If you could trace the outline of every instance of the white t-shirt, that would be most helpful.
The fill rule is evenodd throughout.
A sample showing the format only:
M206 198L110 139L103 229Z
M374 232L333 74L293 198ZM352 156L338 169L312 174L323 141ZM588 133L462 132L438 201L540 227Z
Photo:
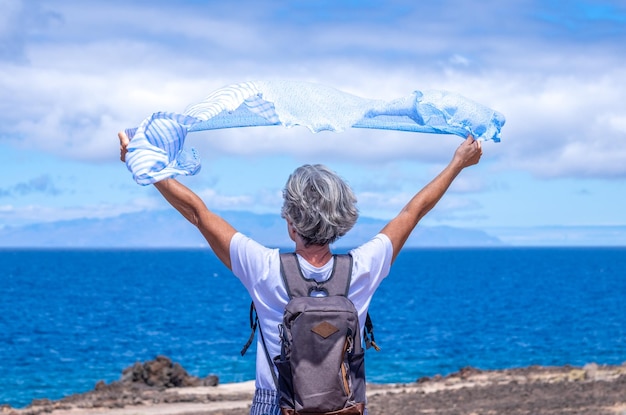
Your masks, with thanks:
M248 291L255 305L269 354L272 358L280 354L280 344L278 328L282 320L283 312L289 298L281 278L279 250L265 247L240 233L235 233L230 244L230 255L232 271L236 277L240 279ZM353 258L352 278L348 294L349 299L353 302L358 313L362 332L371 298L381 282L389 274L393 252L391 241L385 234L378 234L371 240L350 252ZM270 369L261 341L261 336L257 334L256 379L256 387L262 389L276 389ZM333 260L319 268L313 266L298 256L301 268L305 277L323 281L329 277L332 270Z

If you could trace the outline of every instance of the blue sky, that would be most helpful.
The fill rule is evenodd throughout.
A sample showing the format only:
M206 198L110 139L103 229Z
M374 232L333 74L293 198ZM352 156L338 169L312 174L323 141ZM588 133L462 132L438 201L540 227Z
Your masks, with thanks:
M466 170L423 224L487 229L511 237L511 228L593 226L614 227L626 225L626 3L619 1L460 1L418 2L414 0L382 1L68 1L0 0L0 208L0 228L71 219L113 217L125 213L165 208L154 188L137 186L119 159L116 131L135 125L155 111L179 111L226 84L259 79L291 79L325 84L367 98L392 99L410 94L413 90L442 89L456 92L502 112L507 118L500 143L485 142L482 164ZM360 130L313 134L302 128L264 127L190 134L189 141L200 153L204 164L198 176L181 180L200 194L211 209L279 212L281 190L289 173L301 163L325 163L347 179L356 191L362 216L389 219L447 163L461 138L452 136Z

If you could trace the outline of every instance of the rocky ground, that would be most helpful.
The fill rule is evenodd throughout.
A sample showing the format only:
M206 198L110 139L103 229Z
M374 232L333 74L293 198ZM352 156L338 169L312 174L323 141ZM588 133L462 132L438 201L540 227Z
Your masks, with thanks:
M382 415L406 413L415 414L470 415L504 414L508 415L537 414L600 415L609 414L626 415L626 365L609 367L590 364L583 368L567 367L535 367L498 371L484 371L468 368L449 376L421 380L417 384L400 386L389 390L382 389L382 393L377 393L376 388L371 388L374 395L370 397L368 406L371 414Z
M592 363L582 367L534 367L496 371L483 371L467 367L452 375L418 379L415 383L387 385L368 384L368 406L370 415L407 414L480 415L504 414L509 415L551 415L556 414L579 415L626 415L626 363L620 366L600 366ZM218 385L216 377L198 378L189 376L185 370L165 357L159 357L152 362L139 363L124 370L121 380L107 384L99 382L93 391L68 397L58 401L38 400L25 408L17 409L3 406L0 413L14 415L94 415L98 414L109 415L247 415L254 387L253 382Z

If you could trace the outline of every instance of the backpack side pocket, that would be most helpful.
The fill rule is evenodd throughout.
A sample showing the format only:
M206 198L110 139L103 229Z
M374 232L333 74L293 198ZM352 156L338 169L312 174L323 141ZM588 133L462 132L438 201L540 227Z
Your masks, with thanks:
M278 382L280 406L283 407L290 407L295 408L293 381L291 365L290 361L281 359L281 355L274 358L274 363L279 373Z

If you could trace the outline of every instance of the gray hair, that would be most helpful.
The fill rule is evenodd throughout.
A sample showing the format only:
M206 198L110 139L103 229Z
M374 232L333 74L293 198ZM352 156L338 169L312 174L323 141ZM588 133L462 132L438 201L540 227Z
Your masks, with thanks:
M281 211L281 216L289 221L307 245L324 245L333 242L348 232L354 225L358 218L358 210L356 206L356 198L352 190L343 179L323 165L317 164L315 165L304 165L296 169L290 176L283 191L283 205Z

